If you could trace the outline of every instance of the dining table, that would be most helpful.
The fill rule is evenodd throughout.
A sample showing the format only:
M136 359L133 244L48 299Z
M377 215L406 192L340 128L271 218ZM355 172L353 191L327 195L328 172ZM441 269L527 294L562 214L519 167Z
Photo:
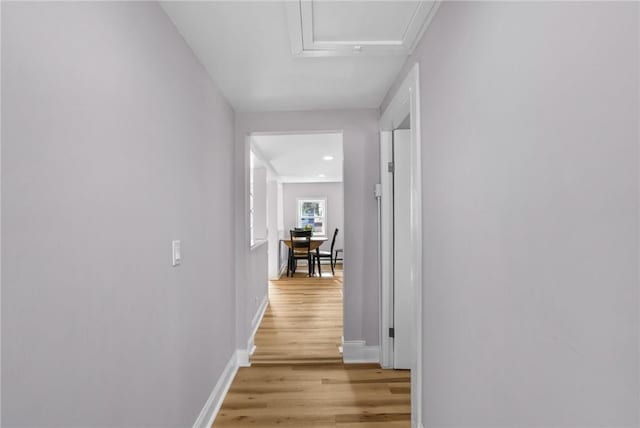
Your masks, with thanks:
M325 242L328 241L328 237L311 237L311 243L310 248L313 252L313 250L318 250L321 245ZM281 243L282 241L288 248L292 248L292 243L291 239L281 239ZM304 238L299 238L300 240L304 240Z

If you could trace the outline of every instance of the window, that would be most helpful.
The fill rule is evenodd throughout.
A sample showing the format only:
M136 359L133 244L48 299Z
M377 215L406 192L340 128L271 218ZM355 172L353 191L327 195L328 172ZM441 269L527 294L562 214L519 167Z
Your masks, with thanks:
M300 198L297 200L298 226L300 228L311 228L313 232L313 236L326 236L326 198Z

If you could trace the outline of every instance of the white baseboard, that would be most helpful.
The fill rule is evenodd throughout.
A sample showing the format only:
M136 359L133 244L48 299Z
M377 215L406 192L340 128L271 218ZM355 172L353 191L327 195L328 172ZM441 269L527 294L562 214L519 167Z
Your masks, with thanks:
M285 274L287 268L287 264L286 261L280 266L279 273L279 277L280 277L284 274Z
M237 362L239 367L250 367L250 354L249 350L245 349L237 349L236 352L237 358Z
M225 397L230 387L237 372L239 365L238 351L235 351L229 360L198 417L194 423L193 428L210 428L212 425L215 418L221 407Z
M268 305L268 295L266 295L260 305L257 311L252 320L252 328L251 333L248 340L247 347L247 360L255 351L255 335L261 323Z
M250 367L250 359L251 355L255 352L255 335L261 323L268 305L268 296L265 296L257 311L252 320L252 329L245 349L239 349L236 351L238 359L238 363L240 367Z
M379 363L379 346L367 346L365 340L355 340L353 341L344 341L343 346L343 363Z
M208 399L193 426L193 428L209 428L211 427L235 376L239 367L250 367L250 357L255 350L254 338L268 305L268 296L265 296L262 302L252 320L252 331L248 341L246 349L237 349L233 354L225 367L222 374L213 389Z

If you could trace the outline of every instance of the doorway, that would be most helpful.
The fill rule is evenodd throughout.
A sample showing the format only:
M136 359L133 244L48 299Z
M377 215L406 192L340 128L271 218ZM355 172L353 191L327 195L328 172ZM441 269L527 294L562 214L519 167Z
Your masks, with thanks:
M380 122L380 136L381 184L379 193L380 241L380 324L379 337L381 349L380 364L386 368L411 369L411 394L412 426L421 426L422 366L422 223L419 85L419 69L417 63L410 71L382 115Z
M343 264L344 218L343 154L343 132L330 132L288 133L252 133L250 137L251 175L250 197L260 198L257 204L250 205L252 215L251 228L263 231L264 238L268 243L268 271L270 280L277 280L289 269L287 241L291 230L306 229L312 234L314 253L317 245L321 266L316 268L314 275L331 276L334 265ZM306 260L302 260L295 265L306 268ZM264 199L259 196L261 188L266 189ZM267 182L265 186L257 182L261 178ZM257 215L264 209L264 216Z
M343 327L342 303L344 219L343 156L343 132L310 132L306 133L251 133L249 137L251 230L264 236L266 251L263 256L268 267L268 305L265 312L266 326L257 330L255 337L255 352L251 358L251 363L300 363L318 361L337 363L342 361L341 342ZM292 247L292 236L300 232L307 238L308 248L297 247L294 255Z

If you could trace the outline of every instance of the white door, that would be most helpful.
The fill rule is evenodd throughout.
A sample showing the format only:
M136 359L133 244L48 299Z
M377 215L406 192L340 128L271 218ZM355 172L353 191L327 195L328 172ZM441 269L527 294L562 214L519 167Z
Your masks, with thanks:
M393 367L397 369L410 369L412 365L412 357L414 353L414 298L415 294L411 284L411 265L412 255L411 250L410 199L410 130L394 130L393 135L393 228L393 320L394 337Z

